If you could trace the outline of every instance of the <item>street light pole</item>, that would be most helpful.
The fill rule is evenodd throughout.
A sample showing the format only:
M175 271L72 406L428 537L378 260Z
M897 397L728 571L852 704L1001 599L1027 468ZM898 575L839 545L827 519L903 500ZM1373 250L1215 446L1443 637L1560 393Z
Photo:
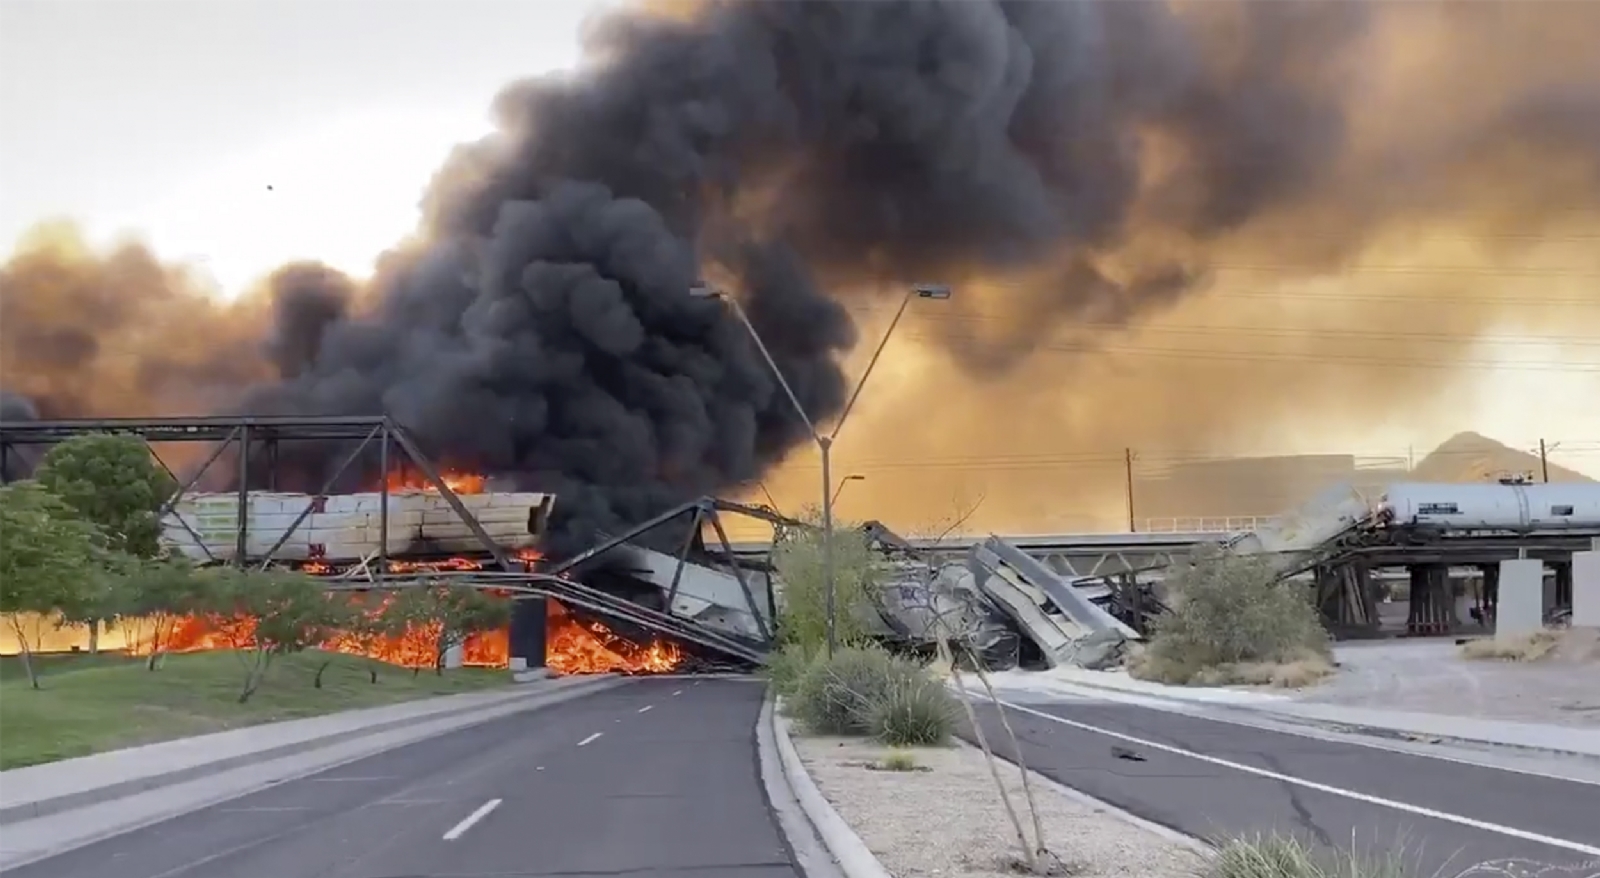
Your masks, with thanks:
M907 289L889 326L880 340L831 432L825 435L818 431L755 328L737 301L720 291L703 284L696 284L689 289L692 296L724 301L746 330L796 412L809 431L820 452L822 487L823 567L825 583L826 644L828 658L832 658L837 649L837 625L835 561L833 539L833 507L836 494L833 490L831 463L831 449L896 327L913 298L950 299L952 290L945 285L918 284Z
M850 474L841 478L835 487L832 494L832 501L836 507L840 495L844 489L847 483L854 481L864 481L866 476L858 474Z

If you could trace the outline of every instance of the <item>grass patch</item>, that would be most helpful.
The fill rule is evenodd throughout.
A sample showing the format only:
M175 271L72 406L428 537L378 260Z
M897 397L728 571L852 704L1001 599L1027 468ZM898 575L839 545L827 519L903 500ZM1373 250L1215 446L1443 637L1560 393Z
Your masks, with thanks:
M1409 878L1414 874L1406 865L1403 854L1369 857L1354 851L1328 854L1290 835L1264 835L1230 840L1220 846L1201 874L1206 878Z
M919 767L914 754L906 750L894 749L877 761L874 766L877 770L904 772L916 771Z
M1522 662L1536 662L1552 656L1560 641L1560 633L1546 630L1517 636L1487 638L1471 640L1462 645L1461 654L1464 658L1474 660L1492 660Z
M437 675L427 670L415 676L408 670L361 657L312 651L282 656L275 660L262 686L245 705L237 703L246 671L238 656L228 651L168 655L161 670L147 671L142 660L118 655L42 657L41 691L30 690L18 662L7 658L0 666L0 770L70 758L108 750L269 722L488 688L512 682L504 670L456 669ZM330 661L320 689L312 686L313 677L325 661ZM369 670L378 668L378 683L370 683Z

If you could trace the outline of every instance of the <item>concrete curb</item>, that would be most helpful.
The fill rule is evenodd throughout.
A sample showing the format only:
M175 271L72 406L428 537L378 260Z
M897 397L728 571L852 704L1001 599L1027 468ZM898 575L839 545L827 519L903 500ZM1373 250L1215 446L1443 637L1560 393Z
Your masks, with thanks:
M815 826L800 803L786 772L777 745L778 732L774 720L776 695L769 689L756 723L756 745L761 778L769 804L778 820L779 827L804 878L844 878L837 862L819 835Z
M1337 720L1304 716L1271 707L1188 699L1178 695L1137 691L1079 681L1055 681L1065 695L1083 697L1109 697L1157 710L1169 710L1224 722L1232 722L1288 733L1293 730L1259 725L1255 720L1370 738L1381 741L1424 742L1474 747L1483 747L1590 760L1597 760L1596 754L1478 737L1442 734Z
M1295 726L1327 732L1340 733L1382 741L1421 744L1437 744L1496 749L1595 761L1600 761L1600 757L1593 753L1482 738L1418 731L1336 720L1307 717L1272 711L1256 711L1245 709L1251 713L1258 714L1275 722L1291 727Z
M155 790L248 765L307 752L435 720L461 708L447 704L425 713L384 721L360 728L312 738L262 750L215 759L176 770L109 784L105 786L0 808L0 826L43 817ZM490 711L518 701L539 699L544 696L595 687L595 682L586 681L556 688L540 688L507 692L504 698L475 706L475 710Z
M315 749L250 763L198 778L191 778L115 798L108 798L62 813L0 825L0 872L12 869L246 795L274 785L321 772L437 736L531 710L543 709L627 682L626 678L607 677L554 690L547 690L489 705L465 715L423 717L405 726L359 736L346 734ZM26 849L9 847L25 839Z
M770 698L762 713L770 716L772 732L783 774L805 816L845 878L893 878L870 850L828 802L806 770L790 737L788 721L775 710Z

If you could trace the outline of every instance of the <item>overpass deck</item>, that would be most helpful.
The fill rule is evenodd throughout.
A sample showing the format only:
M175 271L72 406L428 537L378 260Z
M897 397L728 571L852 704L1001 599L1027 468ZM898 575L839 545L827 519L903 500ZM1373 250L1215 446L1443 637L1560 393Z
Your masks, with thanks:
M1001 537L1007 542L1047 565L1057 574L1072 577L1106 576L1170 566L1176 556L1199 544L1228 542L1240 534L1232 531L1191 531L1187 532L1047 534ZM906 539L914 549L935 555L952 556L963 554L989 536L965 534L936 539ZM731 547L737 556L758 557L770 551L770 542L734 542Z

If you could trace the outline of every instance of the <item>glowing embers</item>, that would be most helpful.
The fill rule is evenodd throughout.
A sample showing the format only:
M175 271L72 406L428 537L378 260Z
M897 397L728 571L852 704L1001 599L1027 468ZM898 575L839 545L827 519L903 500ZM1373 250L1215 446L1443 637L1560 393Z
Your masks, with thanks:
M680 666L685 658L679 645L660 640L641 645L615 634L602 623L580 621L555 600L547 600L546 665L553 673L565 675L610 673L649 674L672 672Z

